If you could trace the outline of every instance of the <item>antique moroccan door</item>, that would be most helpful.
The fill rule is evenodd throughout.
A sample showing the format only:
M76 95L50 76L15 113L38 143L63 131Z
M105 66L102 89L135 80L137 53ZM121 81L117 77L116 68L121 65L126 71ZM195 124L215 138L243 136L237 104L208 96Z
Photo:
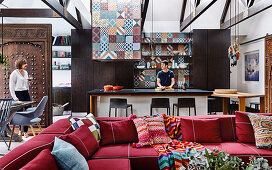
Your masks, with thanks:
M42 119L41 124L46 127L52 123L52 106L51 97L52 89L51 66L51 35L52 37L51 29L51 25L47 24L4 24L3 35L4 39L3 54L7 58L10 69L6 70L0 68L0 98L7 98L11 97L9 87L9 78L10 74L15 68L14 64L17 58L22 58L26 59L28 64L27 69L28 75L34 78L30 83L29 89L29 93L32 101L36 102L34 106L39 103L43 96L48 96L49 98L44 112L40 118ZM2 49L2 44L0 44L0 54ZM2 36L1 31L0 33L0 39ZM0 67L4 66L1 63Z
M272 83L271 85L272 81L272 36L270 36L265 38L265 96L266 94L265 98L266 112L271 113L272 111Z

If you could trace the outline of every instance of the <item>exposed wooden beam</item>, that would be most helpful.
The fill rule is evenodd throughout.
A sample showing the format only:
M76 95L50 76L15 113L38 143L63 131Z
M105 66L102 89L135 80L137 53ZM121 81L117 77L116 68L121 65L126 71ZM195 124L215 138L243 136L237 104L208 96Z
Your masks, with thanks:
M58 14L63 18L69 23L77 29L82 29L82 27L78 21L68 12L66 8L61 5L61 4L57 2L59 1L53 0L42 0L42 1Z
M221 24L221 29L227 29L235 25L248 19L265 10L271 7L272 7L272 1L270 0L265 0L267 1L262 1L249 8L248 10L240 13L229 20ZM236 16L236 20L235 18Z
M195 11L190 14L184 21L180 23L180 30L183 31L185 29L200 16L211 6L218 0L202 0L202 2L196 7Z
M75 8L77 17L77 19L81 25L82 27L82 20L80 12L77 8Z
M63 7L64 5L64 4L63 0L59 0L59 2Z
M149 2L149 0L145 0L144 3L144 5L142 13L141 27L141 30L143 30L144 25L147 13L148 6Z
M3 1L5 0L0 0L0 5Z
M249 7L253 6L254 2L254 0L247 0L247 6Z
M196 7L200 4L200 0L195 0L196 5L195 3Z
M181 12L180 23L182 23L184 19L185 12L186 8L187 0L183 0L183 2Z
M228 10L231 2L231 0L226 0L226 1L223 11L220 21L220 24L224 23Z
M56 12L51 9L28 9L10 8L3 8L5 9L0 9L1 16L6 17L18 17L35 18L61 18Z

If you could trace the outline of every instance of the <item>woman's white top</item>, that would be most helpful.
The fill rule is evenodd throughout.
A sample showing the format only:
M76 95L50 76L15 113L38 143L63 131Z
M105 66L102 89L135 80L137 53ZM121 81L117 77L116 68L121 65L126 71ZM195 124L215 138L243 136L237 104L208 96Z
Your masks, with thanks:
M26 70L22 70L24 71L24 76L22 75L18 69L17 69L13 71L10 76L9 85L11 95L14 100L19 99L16 96L15 91L22 91L29 90L28 75L27 71Z

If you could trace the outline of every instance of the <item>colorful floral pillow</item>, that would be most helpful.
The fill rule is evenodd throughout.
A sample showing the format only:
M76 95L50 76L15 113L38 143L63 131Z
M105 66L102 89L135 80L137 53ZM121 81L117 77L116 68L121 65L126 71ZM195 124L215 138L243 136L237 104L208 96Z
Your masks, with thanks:
M272 116L268 116L260 115L256 114L248 113L248 116L250 120L253 127L254 131L256 146L258 148L272 148Z
M164 120L163 117L159 116L160 117L151 117L137 118L133 120L134 123L136 127L138 133L138 137L139 141L136 145L136 147L141 147L145 145L159 144L168 143L172 141L170 137L167 134L165 130Z
M70 116L69 118L68 116L68 119L72 126L73 130L76 130L81 126L85 124L90 130L98 142L101 138L100 131L100 127L93 114L91 113L86 116L82 118L78 118Z

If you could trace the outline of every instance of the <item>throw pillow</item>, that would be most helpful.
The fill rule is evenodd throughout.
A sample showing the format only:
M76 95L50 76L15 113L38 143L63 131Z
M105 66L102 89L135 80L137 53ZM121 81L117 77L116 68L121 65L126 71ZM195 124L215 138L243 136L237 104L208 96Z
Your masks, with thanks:
M79 170L77 169L88 170L89 168L87 162L85 159L78 151L73 145L60 139L56 137L55 136L55 140L52 152L51 153L54 157L58 164L62 169L69 170L67 169L74 170Z
M150 134L148 128L148 124L146 120L144 119L146 118L135 118L137 119L133 119L133 121L137 130L138 135L138 139L139 141L136 146L139 147L147 145L151 145L152 143Z
M100 142L101 145L116 144L128 143L133 142L137 142L138 140L137 132L134 124L132 120L125 120L123 121L98 121L98 122L100 126L101 139Z
M182 140L181 128L180 117L176 116L167 116L166 114L162 114L162 115L164 119L164 121L166 132L171 139L176 139L180 141Z
M94 116L92 113L91 113L86 116L82 118L78 118L72 117L70 116L68 119L72 126L73 130L75 130L79 128L81 126L85 124L86 125L87 125L90 130L98 142L99 142L100 138L101 138L100 135L99 125Z
M250 120L254 130L255 139L257 148L272 148L272 116L257 115L257 114L248 113L248 116Z
M195 119L185 118L181 118L181 129L183 141L192 142L222 142L220 131L220 124L219 119Z
M99 146L97 141L89 129L86 125L81 125L80 128L73 132L73 133L61 136L59 138L71 144L87 159L90 157L98 150Z
M237 142L246 143L253 143L255 142L254 131L248 116L247 113L248 112L241 112L237 111L235 112L236 118L236 130ZM254 113L257 114L271 116L272 116L272 114L270 113Z
M56 162L53 156L52 154L51 156L51 151L48 149L44 149L32 160L26 164L26 165L21 168L21 170L34 170L32 169L46 170L50 169L51 170L58 170L58 167Z
M168 143L172 141L170 137L167 134L165 130L164 120L163 117L159 116L157 117L153 117L137 118L133 120L137 130L138 134L139 143L135 146L140 147L141 147L145 145L157 144L161 144Z

